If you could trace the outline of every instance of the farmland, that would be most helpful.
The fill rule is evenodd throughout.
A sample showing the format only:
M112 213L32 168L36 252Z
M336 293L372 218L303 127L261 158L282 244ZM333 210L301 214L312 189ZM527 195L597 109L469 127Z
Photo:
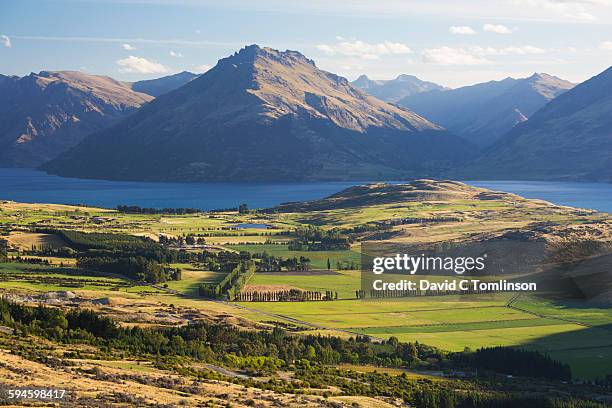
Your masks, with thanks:
M56 306L89 308L118 320L123 327L178 327L203 321L255 330L285 329L297 335L321 334L342 337L368 336L375 342L386 342L391 336L401 342L419 342L451 353L494 346L508 346L540 351L570 365L576 378L596 379L607 376L612 358L612 311L604 303L548 299L526 294L499 293L376 299L356 299L361 285L361 245L364 241L410 243L485 240L507 234L521 238L534 236L555 244L580 239L610 240L611 223L608 214L557 206L512 195L442 183L427 185L423 189L400 191L400 198L378 193L363 197L349 191L333 200L299 204L297 208L280 208L243 214L233 211L179 215L161 214L128 214L106 209L39 204L0 203L0 227L9 245L10 263L0 264L0 292L31 303L42 302ZM66 230L146 237L189 260L170 262L163 266L180 271L180 278L151 283L116 274L81 269L57 231ZM237 258L246 254L260 266L264 261L262 253L280 260L303 259L300 269L258 270L241 289L258 291L293 290L333 294L333 300L301 301L236 302L201 297L200 286L217 284L228 274L201 254L208 254L221 260L223 252ZM351 237L349 249L290 250L296 228L311 225L323 231L338 231ZM133 359L78 361L82 365L94 364L101 370L116 370L160 375L152 364L135 364ZM393 375L412 370L386 367ZM370 367L351 366L357 372L372 372ZM195 238L195 244L188 243L188 237ZM433 275L433 281L446 278Z

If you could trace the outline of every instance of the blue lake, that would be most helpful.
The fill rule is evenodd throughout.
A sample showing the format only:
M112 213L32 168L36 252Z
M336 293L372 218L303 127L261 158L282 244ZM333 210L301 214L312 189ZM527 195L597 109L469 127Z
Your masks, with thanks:
M261 208L270 207L284 202L317 199L325 197L353 185L361 184L365 182L313 182L291 183L177 183L127 182L63 178L28 169L0 169L0 199L24 202L73 204L82 204L112 208L120 204L159 208L174 207L212 209L236 207L242 203L247 203L250 208ZM470 181L469 184L501 191L508 191L530 198L539 198L559 204L612 212L612 184L600 183L511 181L510 181Z
M557 204L575 207L593 209L612 213L612 184L608 183L578 182L559 182L537 181L465 181L469 184L480 187L488 188L493 190L511 192L527 198L533 198L542 199Z

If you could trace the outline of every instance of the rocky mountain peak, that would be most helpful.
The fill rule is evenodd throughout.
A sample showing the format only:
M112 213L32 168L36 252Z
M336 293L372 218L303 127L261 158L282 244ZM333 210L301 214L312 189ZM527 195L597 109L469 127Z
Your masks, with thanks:
M43 168L61 174L122 179L227 180L333 179L358 177L374 169L381 174L405 174L409 171L420 171L437 161L446 162L459 151L469 154L465 142L408 109L386 103L354 87L343 77L317 68L313 61L296 51L280 51L251 44L230 56L220 60L216 66L187 84L155 100L135 114L109 129L90 136L78 146ZM137 146L151 146L145 151Z

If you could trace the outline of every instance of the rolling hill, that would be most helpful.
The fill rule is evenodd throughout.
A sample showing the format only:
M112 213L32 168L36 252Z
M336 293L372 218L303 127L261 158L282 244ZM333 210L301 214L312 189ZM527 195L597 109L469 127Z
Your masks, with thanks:
M402 99L398 103L443 126L452 132L481 147L489 146L517 124L523 122L552 99L572 88L572 83L547 74L535 74L530 77L519 79L509 78L499 81L494 81L448 90L438 90L412 95Z
M471 165L464 170L467 177L528 179L587 180L612 181L612 67L555 99L537 112L527 121L517 126L483 154Z
M387 102L395 103L404 98L415 94L437 90L445 90L446 88L432 82L423 81L415 76L402 74L391 80L372 80L366 75L362 75L350 84L369 94Z
M43 71L37 74L33 73L23 77L0 76L0 167L36 167L79 143L87 134L99 130L124 117L152 99L149 95L135 92L126 84L105 76L90 75L74 71L61 71L55 72Z
M328 180L425 176L448 166L457 159L469 156L471 150L463 140L447 133L443 128L404 108L388 104L353 87L346 79L317 68L313 61L295 51L279 51L253 45L219 61L214 68L178 89L161 96L125 120L110 128L92 135L76 147L43 167L48 172L61 175L93 178L135 180Z

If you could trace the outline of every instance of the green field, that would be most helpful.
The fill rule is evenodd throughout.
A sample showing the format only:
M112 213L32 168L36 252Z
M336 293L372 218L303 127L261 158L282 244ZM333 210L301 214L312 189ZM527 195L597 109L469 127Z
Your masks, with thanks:
M487 296L464 296L422 297L381 300L343 300L328 302L292 302L242 303L247 307L327 328L341 330L356 334L363 334L383 339L395 336L401 341L417 341L452 351L460 351L466 347L475 348L493 346L516 346L544 351L563 361L571 364L577 375L592 378L606 374L610 368L604 363L610 355L612 344L612 330L607 326L590 326L580 323L579 319L601 322L610 322L608 309L587 308L583 317L578 308L565 309L552 306L550 302L523 296L516 303L526 310L508 306L512 294L498 294ZM298 284L296 277L284 277L294 284ZM267 274L265 281L271 284L275 281Z
M294 238L289 232L298 226L315 225L323 229L346 228L401 218L452 217L452 222L403 224L392 227L393 241L401 243L461 240L480 236L485 239L508 231L529 230L531 225L551 221L551 229L566 225L588 225L589 231L597 225L609 225L609 215L553 206L542 202L525 200L515 196L502 196L484 199L474 198L472 191L461 188L459 193L439 197L427 189L414 196L408 191L394 202L382 204L376 201L339 208L333 206L319 210L239 214L235 211L181 215L160 215L122 214L112 210L44 204L0 203L0 224L7 232L12 245L26 251L33 245L63 245L37 232L41 228L51 228L130 233L157 239L161 233L176 237L188 234L203 235L213 251L225 248L232 251L263 252L284 258L305 257L311 259L311 271L301 272L256 273L247 284L270 288L299 288L304 290L337 292L340 300L311 302L228 303L197 298L198 284L218 282L224 274L203 270L194 265L172 265L183 270L182 280L162 283L157 285L139 284L118 277L96 276L69 268L15 264L0 265L0 291L36 293L55 290L91 291L87 297L115 297L142 301L147 314L151 305L162 309L170 305L198 309L209 315L236 318L267 324L278 321L308 328L305 333L315 332L345 336L364 334L383 340L393 335L403 341L417 341L452 351L496 345L515 346L538 349L572 365L576 376L593 378L608 374L612 365L612 309L579 302L558 302L525 296L515 299L509 294L466 296L433 296L398 299L357 300L354 292L362 287L358 270L336 270L338 262L358 266L361 262L358 243L379 238L356 234L352 251L290 251L286 242ZM267 224L271 229L236 229L239 223ZM561 234L572 237L572 230L568 229ZM333 272L320 272L328 269L328 259ZM429 277L432 281L444 277Z
M194 297L198 297L198 285L205 283L216 283L223 279L226 274L221 272L204 271L200 270L193 266L188 264L173 264L170 266L180 268L182 272L182 278L178 281L170 281L165 283L164 286L171 290L175 290L183 294Z
M249 284L254 285L285 285L311 291L320 291L331 290L337 292L339 299L352 299L356 297L355 291L360 288L360 271L335 271L328 274L297 275L290 272L258 273L250 280Z
M327 269L327 261L329 258L332 268L336 269L337 262L353 262L359 267L361 261L361 257L360 253L354 250L326 251L292 251L288 249L287 245L277 244L256 244L252 245L232 245L227 248L239 251L246 251L252 253L259 253L266 252L271 255L278 256L285 258L299 257L303 256L310 259L312 269Z

